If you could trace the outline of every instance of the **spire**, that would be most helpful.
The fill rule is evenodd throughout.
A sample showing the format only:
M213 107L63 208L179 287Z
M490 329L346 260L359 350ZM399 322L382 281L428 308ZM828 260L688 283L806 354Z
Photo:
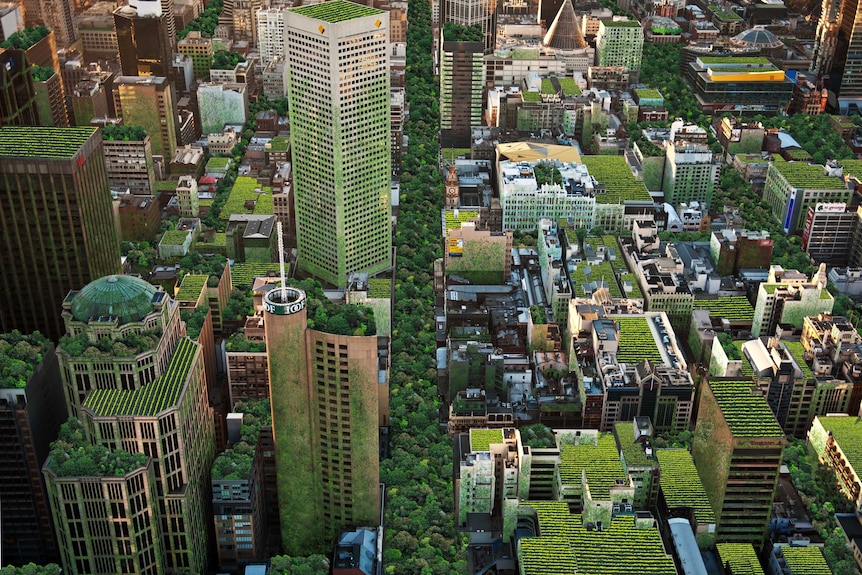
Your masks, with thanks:
M571 0L565 0L555 18L544 38L543 43L546 46L563 50L570 50L588 47L578 27L578 20Z

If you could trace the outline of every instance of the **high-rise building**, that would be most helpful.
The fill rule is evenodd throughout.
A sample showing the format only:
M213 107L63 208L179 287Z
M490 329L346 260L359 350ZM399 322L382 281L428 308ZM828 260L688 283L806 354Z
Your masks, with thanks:
M53 68L38 66L34 66L33 76L37 110L39 115L39 125L60 127L69 126L68 114L63 83L60 75Z
M469 27L478 26L482 32L482 42L486 55L494 52L496 41L496 26L497 2L490 0L440 0L443 8L442 12L443 22Z
M0 466L0 481L2 485L2 515L0 519L0 530L3 534L1 545L3 559L5 564L20 565L32 562L42 564L56 561L59 557L53 532L47 496L41 478L41 468L48 455L49 443L55 438L66 415L57 359L50 340L36 334L25 336L15 333L0 335L0 348L8 346L3 357L20 362L26 367L20 376L0 377Z
M192 59L194 76L198 81L208 81L210 77L210 67L212 63L213 53L212 39L203 37L200 31L192 31L184 38L178 42L178 52L188 56Z
M8 37L24 28L24 21L22 7L19 3L7 3L0 6L0 41L6 40Z
M103 157L101 137L96 127L60 128L3 126L0 130L0 241L0 253L16 266L9 265L0 276L0 328L4 331L18 329L26 333L38 330L55 340L64 332L59 313L63 300L70 289L119 270L120 257L118 236L114 222Z
M169 15L163 12L161 4L157 0L139 1L135 4L117 8L113 13L119 51L121 71L124 76L152 76L173 78L171 38L169 28Z
M150 136L142 129L135 126L125 125L103 129L102 133L105 161L109 184L112 190L123 192L128 189L132 193L138 195L149 195L153 193L155 181L153 167L154 163Z
M390 181L391 177L388 13L344 0L333 0L325 3L288 10L286 39L296 213L299 267L326 282L343 286L350 272L378 273L391 267Z
M258 11L256 16L257 20L257 40L260 53L261 65L265 67L277 58L284 58L285 52L284 34L287 10L283 9L272 8Z
M623 66L629 69L631 82L636 82L640 70L643 51L644 34L643 29L639 22L630 20L601 20L596 41L597 66Z
M254 41L257 37L256 33L257 21L256 15L261 8L262 3L261 0L224 0L223 9L219 17L219 24L224 23L232 28L232 37L236 40L243 40Z
M56 41L60 48L70 48L78 39L78 32L73 19L74 17L73 0L39 0L39 20L43 23L51 30L55 32ZM30 14L25 12L25 16L30 22Z
M5 49L0 54L0 125L25 125L34 126L39 124L35 90L32 77L32 70L28 63L23 50Z
M341 529L353 525L374 526L378 524L380 500L378 454L378 428L388 411L388 342L386 337L337 335L307 328L306 292L295 288L275 288L264 296L264 317L278 473L278 493L283 549L290 555L328 546Z
M756 547L762 546L771 514L773 500L786 439L765 398L757 391L753 391L751 381L714 380L702 385L696 428L692 451L696 466L711 504L718 518L716 535L718 541L751 543Z
M174 86L167 78L152 76L145 77L133 76L121 76L114 79L113 87L113 100L117 115L123 118L125 124L141 126L151 138L153 154L171 159L177 146L177 111Z
M835 300L826 288L827 279L825 271L825 264L821 264L819 271L812 276L810 280L803 274L795 270L785 270L779 266L771 266L767 280L759 284L752 327L752 336L757 337L774 335L776 327L780 324L791 324L798 329L802 327L804 317L817 315L822 312L831 313Z
M472 127L482 125L484 75L484 67L483 62L484 48L481 41L469 41L469 33L463 27L450 24L444 28L440 56L440 118L441 142L444 147L469 147L472 137Z
M860 6L858 0L823 0L820 19L817 30L811 67L811 71L820 74L828 74L830 78L829 86L839 95L839 107L842 114L858 113L862 107L862 18L860 18Z

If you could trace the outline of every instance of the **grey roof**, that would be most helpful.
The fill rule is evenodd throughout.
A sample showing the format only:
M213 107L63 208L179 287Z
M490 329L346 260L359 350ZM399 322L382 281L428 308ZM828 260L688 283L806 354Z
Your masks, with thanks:
M775 48L784 45L773 33L763 28L756 27L744 31L734 37L731 41L737 45L742 45L750 47L769 48Z

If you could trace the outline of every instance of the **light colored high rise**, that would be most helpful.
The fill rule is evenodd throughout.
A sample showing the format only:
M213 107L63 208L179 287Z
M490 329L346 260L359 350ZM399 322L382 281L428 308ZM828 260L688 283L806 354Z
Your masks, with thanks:
M623 66L629 69L631 82L635 82L640 70L643 52L644 34L643 29L639 22L628 20L602 20L599 25L599 30L596 41L597 66Z
M838 92L840 110L842 114L858 113L862 103L862 14L858 0L823 0L820 20L818 25L811 67L811 71L830 75L830 87Z
M388 12L341 0L332 1L288 10L286 27L286 49L297 228L299 267L322 280L340 286L345 285L348 272L380 273L391 266L390 178L391 174Z
M261 65L265 67L277 58L283 58L285 53L284 37L284 33L287 9L281 9L273 8L271 9L261 10L257 12L257 39L260 55Z

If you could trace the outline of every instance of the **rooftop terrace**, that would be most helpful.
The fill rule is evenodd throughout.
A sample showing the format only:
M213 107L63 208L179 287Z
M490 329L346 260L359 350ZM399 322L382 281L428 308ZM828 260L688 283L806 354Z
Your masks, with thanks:
M342 0L331 0L326 2L293 9L292 12L308 17L331 23L335 23L365 17L382 14L385 12L368 6Z
M725 381L718 380L708 382L716 400L719 408L733 436L739 438L784 437L784 433L777 421L765 398L760 394L752 391L752 381Z
M567 445L563 446L561 452L560 477L563 485L582 486L582 472L586 470L587 480L593 499L598 500L610 500L610 488L616 484L616 480L626 478L622 466L614 437L609 433L600 433L596 445L581 443L575 446Z
M0 157L11 158L66 159L71 159L92 136L98 128L94 127L52 127L30 126L2 126L0 130Z
M716 519L714 511L710 503L690 453L684 449L657 449L656 454L661 471L660 485L669 509L687 507L692 509L698 523L703 524L715 523Z

